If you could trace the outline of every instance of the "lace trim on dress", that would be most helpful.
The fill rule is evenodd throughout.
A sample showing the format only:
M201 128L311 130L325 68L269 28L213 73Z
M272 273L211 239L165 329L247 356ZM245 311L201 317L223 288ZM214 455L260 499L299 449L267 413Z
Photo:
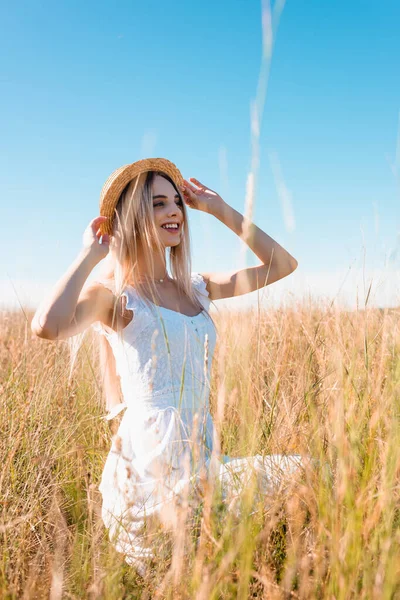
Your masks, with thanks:
M195 288L200 294L199 299L205 310L208 312L211 301L209 297L209 293L206 287L206 283L204 279L200 273L196 272L192 272L191 276L193 284Z
M194 288L199 292L199 300L204 309L208 312L211 300L209 298L209 294L207 289L205 280L199 272L192 272L191 277ZM136 291L132 286L128 286L120 295L126 297L126 302L125 309L132 310L134 315L139 306L145 307L145 303L140 298ZM91 325L93 330L107 337L114 334L107 331L101 323L98 321ZM96 281L93 283L98 283L115 293L115 287L113 282Z

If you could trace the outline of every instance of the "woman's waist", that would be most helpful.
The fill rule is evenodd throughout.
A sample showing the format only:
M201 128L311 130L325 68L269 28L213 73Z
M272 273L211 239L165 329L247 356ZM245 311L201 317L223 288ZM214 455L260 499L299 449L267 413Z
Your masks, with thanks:
M150 409L155 408L164 408L168 406L191 408L197 408L208 403L209 393L209 387L205 384L200 384L197 386L170 386L166 388L155 390L149 389L134 390L124 396L125 403L127 407L138 408L139 406Z
M170 407L195 411L198 411L203 408L208 408L209 404L209 394L210 390L208 384L204 383L200 383L196 386L187 385L181 386L170 386L155 390L149 386L135 387L122 385L123 396L123 400L120 404L113 406L103 418L109 420L113 418L123 410L128 409L138 415L145 414L156 409L164 409Z

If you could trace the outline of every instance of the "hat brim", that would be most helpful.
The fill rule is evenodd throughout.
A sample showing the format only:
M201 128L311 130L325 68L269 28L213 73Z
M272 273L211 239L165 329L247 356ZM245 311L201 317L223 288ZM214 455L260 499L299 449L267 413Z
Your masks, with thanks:
M125 165L115 170L105 182L101 191L99 204L100 210L100 215L108 217L107 221L100 225L100 230L102 235L107 234L111 235L115 216L115 208L118 202L120 196L126 185L135 177L141 173L154 170L167 174L179 188L183 183L183 178L179 170L174 163L164 158L148 158L142 159L131 164Z

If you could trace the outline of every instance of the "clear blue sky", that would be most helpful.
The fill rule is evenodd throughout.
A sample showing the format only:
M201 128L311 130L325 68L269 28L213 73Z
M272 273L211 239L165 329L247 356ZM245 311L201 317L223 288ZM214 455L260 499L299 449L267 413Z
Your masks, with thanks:
M3 227L3 264L0 269L2 303L12 301L15 294L10 277L24 301L34 301L62 275L79 251L84 227L97 214L100 189L111 172L120 166L148 156L161 156L173 161L186 178L195 177L219 193L230 204L243 214L247 179L251 157L250 102L255 97L262 56L261 1L228 0L195 2L151 0L141 2L25 2L3 5L0 22L0 52L3 59L0 74L0 163ZM400 57L400 3L389 0L369 0L324 2L288 0L282 13L273 52L260 139L260 164L253 221L299 260L297 272L274 286L294 285L307 275L322 285L325 277L351 266L362 267L365 245L367 267L399 272L400 160L398 145L400 97L399 61ZM237 236L213 217L189 209L193 252L192 271L237 269L240 245ZM289 191L295 228L287 228L270 158L277 155L285 185ZM250 251L247 256L249 266L260 262ZM396 290L390 305L400 302ZM226 169L221 167L221 155L226 156Z

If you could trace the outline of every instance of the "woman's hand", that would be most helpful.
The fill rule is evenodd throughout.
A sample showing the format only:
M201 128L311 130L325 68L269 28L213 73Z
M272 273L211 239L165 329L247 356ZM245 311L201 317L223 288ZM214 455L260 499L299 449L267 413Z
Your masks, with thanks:
M107 217L103 216L98 216L92 220L86 228L83 235L83 248L96 258L97 261L104 259L107 255L109 251L110 238L109 234L101 235L100 226L102 223L106 221ZM99 242L101 237L101 243Z
M224 202L222 198L214 191L208 188L204 185L194 178L190 178L190 183L184 179L184 183L182 186L182 191L186 204L191 208L205 212L212 213L214 209Z

